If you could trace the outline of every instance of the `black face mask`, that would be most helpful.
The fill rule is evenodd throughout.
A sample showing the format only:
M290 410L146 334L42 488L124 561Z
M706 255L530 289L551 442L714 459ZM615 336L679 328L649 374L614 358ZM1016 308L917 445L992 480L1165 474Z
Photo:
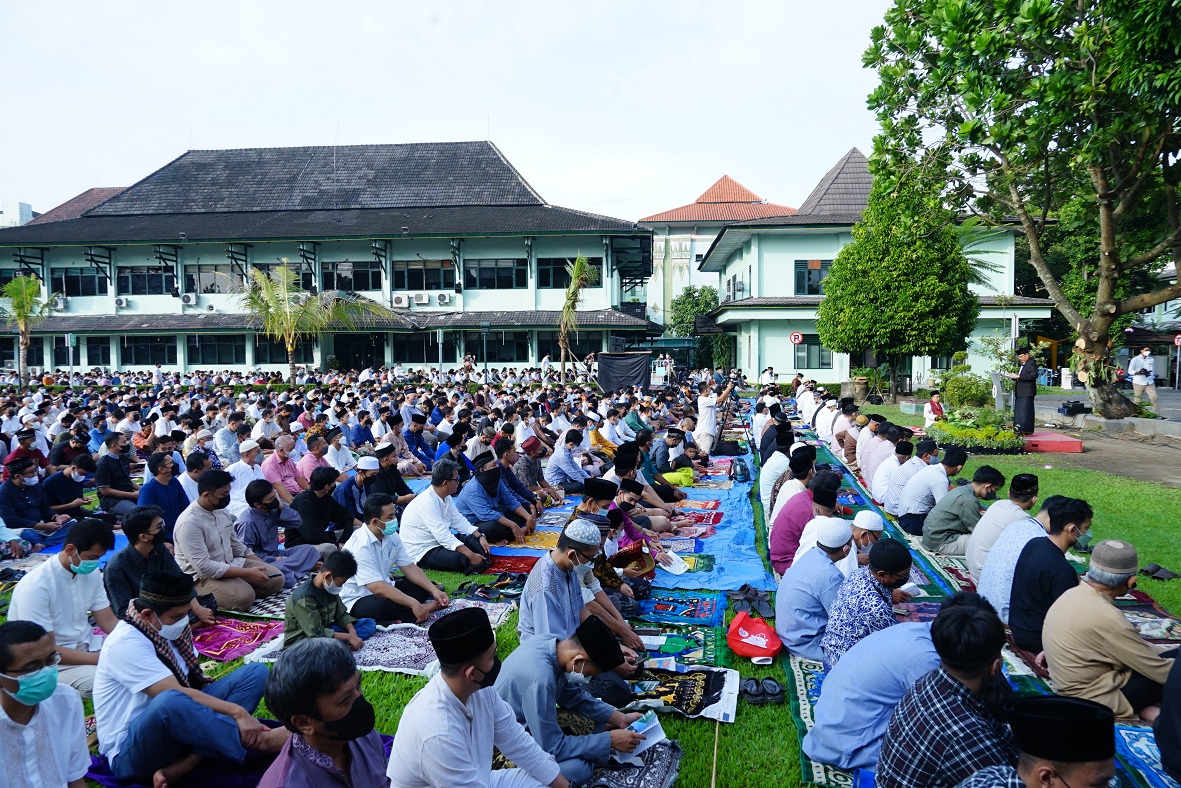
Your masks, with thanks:
M480 484L489 495L495 495L499 486L501 475L499 469L493 469L493 470L481 472L477 477Z
M635 508L635 502L620 502L619 506L624 512L629 512Z
M277 497L275 500L265 504L264 507L267 511L275 511L279 509L281 504L280 500Z
M478 682L481 688L487 688L493 686L501 670L502 663L499 656L494 656L494 663L491 669L485 673L484 677Z
M231 496L227 495L225 497L217 500L213 507L213 510L219 510L227 508L231 500Z
M348 713L340 719L330 722L323 722L323 726L326 732L333 738L344 741L353 741L366 735L374 729L375 721L375 714L372 705L362 696L357 699Z
M152 546L158 546L164 544L166 540L166 533L162 530L152 536Z

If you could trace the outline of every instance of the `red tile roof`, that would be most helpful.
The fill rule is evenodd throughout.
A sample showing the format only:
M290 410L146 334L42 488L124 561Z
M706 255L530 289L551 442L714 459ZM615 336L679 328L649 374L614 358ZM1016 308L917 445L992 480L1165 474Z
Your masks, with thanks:
M80 218L83 213L124 191L127 187L97 187L89 189L34 219L27 224L42 224L57 221Z
M729 222L796 214L796 209L787 206L769 203L725 174L692 204L680 207L643 218L640 222Z

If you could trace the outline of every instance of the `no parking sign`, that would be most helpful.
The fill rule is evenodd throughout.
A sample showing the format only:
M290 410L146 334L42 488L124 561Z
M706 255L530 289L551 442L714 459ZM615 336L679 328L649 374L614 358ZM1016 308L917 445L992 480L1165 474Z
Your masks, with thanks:
M790 342L797 345L802 343L803 339L803 336L801 332L792 332L789 337ZM1178 337L1178 345L1181 346L1181 334Z

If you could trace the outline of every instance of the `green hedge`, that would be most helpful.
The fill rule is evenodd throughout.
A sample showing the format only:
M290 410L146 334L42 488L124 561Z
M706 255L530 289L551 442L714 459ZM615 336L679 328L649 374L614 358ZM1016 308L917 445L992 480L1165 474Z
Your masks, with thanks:
M270 384L234 384L230 386L234 395L247 392L269 390L275 393L296 390L308 392L317 388L321 384L303 384L274 383ZM64 393L85 388L85 386L74 387L58 385L39 387L53 393ZM148 391L154 389L153 384L135 384L132 388L137 391ZM184 393L190 391L191 386L172 386L171 391ZM10 386L5 390L16 391L18 387ZM120 384L119 388L126 388L127 384ZM220 385L216 389L220 390L225 387Z
M940 444L954 444L970 450L975 449L990 450L1005 453L1016 453L1024 450L1024 439L1012 431L995 425L979 426L969 426L948 422L937 422L926 428L926 434Z

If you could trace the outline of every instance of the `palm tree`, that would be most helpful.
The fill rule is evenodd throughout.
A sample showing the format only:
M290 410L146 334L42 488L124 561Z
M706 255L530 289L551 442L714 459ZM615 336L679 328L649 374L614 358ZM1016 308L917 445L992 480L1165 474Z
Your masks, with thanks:
M28 386L27 353L31 343L31 331L34 326L46 317L50 310L50 303L41 299L41 283L36 277L20 274L4 285L2 292L4 298L8 300L7 326L18 328L19 335L18 370L22 385Z
M312 295L299 288L297 276L285 259L268 273L256 268L251 268L248 286L240 289L238 296L240 306L260 324L262 333L273 340L284 344L287 352L291 384L296 382L295 348L300 339L315 337L333 327L339 326L351 331L356 329L357 322L366 317L385 317L389 312L378 303L349 293L334 291Z
M585 255L580 253L573 263L567 261L566 270L569 280L559 320L559 342L561 353L561 362L560 369L561 379L565 382L566 361L569 354L569 334L577 329L577 311L583 289L598 283L599 277L599 270L590 265Z
M989 250L982 247L992 241L1005 236L1006 231L993 228L987 228L977 216L970 216L954 227L958 240L969 265L969 284L996 291L990 277L1002 271L1002 264L984 259L985 256L995 256L1003 253L998 250Z

